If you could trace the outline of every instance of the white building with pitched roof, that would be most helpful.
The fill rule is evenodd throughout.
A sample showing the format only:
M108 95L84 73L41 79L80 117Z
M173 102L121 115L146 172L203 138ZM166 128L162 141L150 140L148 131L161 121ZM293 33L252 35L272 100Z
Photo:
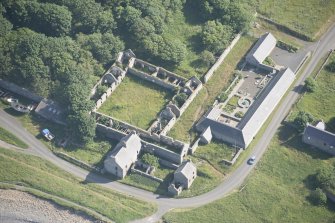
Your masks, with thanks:
M132 165L137 159L142 146L140 137L134 132L133 132L128 135L121 139L121 140L112 151L108 154L106 159L104 161L104 168L107 172L116 176L120 178L124 178L131 167Z

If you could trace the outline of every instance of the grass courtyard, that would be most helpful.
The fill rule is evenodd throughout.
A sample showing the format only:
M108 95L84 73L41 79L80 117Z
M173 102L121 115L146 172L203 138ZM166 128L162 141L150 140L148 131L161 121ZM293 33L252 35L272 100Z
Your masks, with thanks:
M25 186L37 189L44 192L61 197L73 202L92 209L116 222L127 222L135 219L142 218L151 214L156 210L154 205L128 196L122 195L111 190L92 184L85 183L60 169L54 165L37 157L23 154L0 148L0 181L15 184L19 182Z
M314 40L320 36L331 24L335 17L334 10L335 12L335 1L331 0L294 0L296 1L288 0L256 0L255 3L257 11L267 17L272 19L277 22L288 27L293 30L304 35L305 35Z
M156 118L157 115L172 98L173 96L173 92L168 91L163 88L151 83L133 76L127 75L122 82L118 87L106 101L101 107L98 111L105 114L116 118L123 121L127 122L140 128L145 129L149 128L152 123Z

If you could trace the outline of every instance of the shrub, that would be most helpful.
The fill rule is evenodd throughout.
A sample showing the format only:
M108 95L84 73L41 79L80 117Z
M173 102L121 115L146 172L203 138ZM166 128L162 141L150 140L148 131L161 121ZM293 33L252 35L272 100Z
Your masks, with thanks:
M245 115L244 114L242 111L238 111L240 112L235 113L235 117L240 118L241 118Z
M331 72L335 72L335 61L332 62L326 66L326 69Z
M180 93L176 95L174 99L174 103L179 107L180 107L184 104L188 97L187 94L183 93Z
M314 121L314 117L310 114L306 112L302 111L299 111L299 112L294 120L295 121L293 121L297 128L299 132L303 132L308 122L309 123L310 123Z
M279 40L276 45L277 47L282 49L285 50L290 51L288 52L294 53L298 51L298 47L296 47L292 45Z
M214 54L207 50L205 50L201 53L200 58L201 62L203 65L208 67L209 66L215 63L215 59L216 61Z
M108 87L104 85L99 85L98 87L97 85L96 93L97 94L95 94L97 98L100 98L102 95L103 94L107 91Z
M224 93L221 93L218 97L218 101L222 103L223 102L227 100L228 96L227 94L223 92Z
M315 92L315 91L317 88L317 84L315 80L310 77L306 79L305 82L305 90L308 92Z
M154 166L156 169L159 165L158 158L151 154L147 153L142 156L142 161L146 164L151 165L149 166Z
M313 204L318 205L325 205L327 201L327 197L325 193L320 188L316 188L315 190L311 192L310 197L311 200Z

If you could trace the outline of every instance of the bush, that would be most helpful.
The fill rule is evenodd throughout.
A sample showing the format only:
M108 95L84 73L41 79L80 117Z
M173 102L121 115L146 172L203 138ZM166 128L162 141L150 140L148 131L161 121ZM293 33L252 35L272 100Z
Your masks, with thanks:
M279 40L276 45L277 47L282 49L285 50L290 51L288 52L294 53L298 51L298 47L296 47L292 45Z
M315 91L317 88L317 84L315 80L310 77L306 79L305 82L305 90L308 92L315 92Z
M326 69L331 72L335 72L335 61L332 62L326 66Z
M295 121L293 121L297 128L299 132L303 132L308 122L309 123L310 123L314 121L314 117L310 114L306 112L302 111L299 111L299 112L294 120Z
M201 53L200 57L201 63L205 66L207 67L215 63L216 60L214 54L209 51L205 50Z
M218 101L222 103L223 102L227 100L228 96L227 94L223 92L224 93L221 93L218 97Z
M325 193L320 188L316 188L315 190L311 192L310 197L311 200L313 204L318 205L325 205L327 201L327 197Z
M185 93L180 93L176 95L174 99L175 104L179 107L180 107L184 104L188 97Z
M235 113L235 117L240 118L241 118L245 115L244 114L242 111L238 111L240 112Z
M107 91L108 87L104 85L99 85L98 87L97 85L96 93L97 94L95 94L97 98L100 98L102 95L103 94Z
M143 155L142 158L143 163L147 164L151 166L154 166L156 169L159 165L158 158L151 154L147 153Z

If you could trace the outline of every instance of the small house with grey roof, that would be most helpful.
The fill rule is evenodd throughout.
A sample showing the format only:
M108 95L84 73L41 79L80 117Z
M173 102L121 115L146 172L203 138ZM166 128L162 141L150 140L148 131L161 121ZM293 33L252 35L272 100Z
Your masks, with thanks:
M108 153L107 157L104 161L104 167L105 171L116 176L120 178L124 178L126 175L128 171L135 162L137 159L142 146L140 137L134 132L133 132L121 139L120 141L113 150L109 153Z
M315 126L308 124L307 125L304 131L302 139L304 143L308 144L317 148L332 155L335 155L335 134L325 130L325 124L322 122L320 122Z
M181 189L186 189L190 188L191 185L195 179L197 175L197 170L195 165L189 160L187 160L182 163L177 169L174 174L174 178L172 182L168 188L169 193L173 195L177 195L183 190Z

